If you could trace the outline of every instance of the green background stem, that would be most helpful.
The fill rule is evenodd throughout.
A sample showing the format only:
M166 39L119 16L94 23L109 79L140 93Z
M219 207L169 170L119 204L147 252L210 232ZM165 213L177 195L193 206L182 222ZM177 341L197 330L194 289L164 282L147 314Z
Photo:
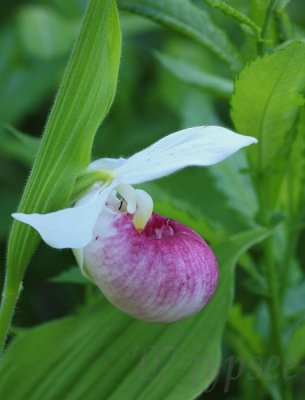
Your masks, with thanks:
M266 270L269 293L268 304L271 326L270 339L271 345L273 350L279 358L278 371L283 400L289 398L284 395L285 391L285 383L283 377L284 366L285 366L282 338L282 306L280 298L278 274L272 250L272 238L265 240L264 247L264 257L266 265Z
M262 56L264 49L264 39L266 39L267 34L269 26L274 10L275 6L276 6L277 0L270 0L267 8L264 20L262 27L261 36L261 40L262 41L258 42L258 54L261 54Z
M290 387L286 384L283 373L285 370L285 353L283 345L282 331L283 327L283 307L281 295L281 278L280 269L275 258L274 247L274 237L269 237L262 245L264 265L263 265L266 276L268 290L269 294L268 301L268 307L270 323L270 355L276 355L280 359L277 367L278 385L283 400L288 400L291 398ZM275 204L270 204L267 194L270 181L269 171L262 171L256 178L256 186L260 205L259 220L262 225L270 227L271 224L272 214L275 208ZM290 241L293 238L286 238Z

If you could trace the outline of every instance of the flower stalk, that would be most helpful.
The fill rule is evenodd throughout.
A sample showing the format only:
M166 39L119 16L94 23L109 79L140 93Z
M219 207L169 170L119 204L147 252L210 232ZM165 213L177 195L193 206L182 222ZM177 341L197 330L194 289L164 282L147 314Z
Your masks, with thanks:
M262 55L264 51L264 41L266 38L268 30L274 10L278 0L269 0L269 1L265 15L264 21L262 26L261 35L261 39L258 43L258 54Z
M272 351L279 357L279 362L277 367L278 377L278 384L283 400L288 400L291 398L290 389L284 377L285 366L285 354L282 335L283 321L283 306L281 296L280 278L281 276L279 267L273 253L273 238L269 237L263 244L263 252L265 263L264 267L266 275L267 283L269 294L267 301L270 321L270 342ZM260 202L260 221L262 225L270 226L270 215L274 207L268 204L268 198L265 194L267 190L268 180L268 171L265 171L260 174L260 179L257 180L256 184Z

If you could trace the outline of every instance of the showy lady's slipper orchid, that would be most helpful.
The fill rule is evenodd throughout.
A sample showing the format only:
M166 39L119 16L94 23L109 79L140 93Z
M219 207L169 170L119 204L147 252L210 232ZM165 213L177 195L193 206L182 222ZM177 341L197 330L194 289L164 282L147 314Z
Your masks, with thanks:
M38 231L45 242L56 248L72 248L83 273L97 285L111 302L128 314L147 321L168 322L184 318L200 310L209 300L215 291L218 275L218 266L214 255L209 247L198 234L186 226L153 213L153 200L144 190L134 189L131 185L150 181L170 174L187 166L210 166L223 160L240 149L256 142L256 138L240 135L223 128L210 126L190 128L171 134L127 159L99 159L89 165L88 171L99 171L100 180L93 184L90 189L73 207L47 214L12 214L15 219L30 225Z

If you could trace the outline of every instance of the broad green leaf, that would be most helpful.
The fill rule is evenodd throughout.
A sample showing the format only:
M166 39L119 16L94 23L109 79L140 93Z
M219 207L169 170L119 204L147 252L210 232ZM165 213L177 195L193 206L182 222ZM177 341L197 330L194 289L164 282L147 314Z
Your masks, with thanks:
M19 400L27 398L34 400L54 400L60 398L67 400L81 399L92 400L102 399L113 400L129 399L150 400L168 399L167 400L194 399L209 385L216 375L219 367L222 335L226 319L230 310L233 299L234 275L234 266L238 257L251 246L265 238L268 232L262 229L257 229L233 237L215 247L220 267L220 281L215 295L209 305L198 314L186 320L170 324L151 324L132 319L116 309L106 301L92 310L85 309L81 314L46 324L19 335L13 342L3 358L0 368L0 398Z
M183 82L196 86L202 89L207 92L211 93L218 96L227 98L232 94L233 90L233 84L231 80L220 77L201 70L199 68L195 67L186 61L179 60L164 54L156 53L156 58L160 61L161 65L167 69L171 73L176 77Z
M257 137L259 143L250 150L252 164L260 171L264 170L272 161L277 154L283 147L287 136L294 123L300 107L304 102L300 92L304 89L305 75L305 43L298 40L284 48L280 49L269 55L257 59L245 67L236 82L235 89L231 102L232 109L231 114L237 132Z
M38 5L30 5L20 9L18 16L18 29L21 42L25 50L30 54L42 59L46 59L46 60L66 54L69 49L78 29L78 21L69 20L64 18L50 8Z
M220 0L205 0L206 3L210 6L220 11L225 15L234 19L239 23L248 26L253 32L256 36L259 36L261 30L259 26L252 20L244 14L237 9Z
M66 283L79 284L83 285L91 282L81 274L79 266L75 266L53 277L49 280L50 282L59 283Z
M39 148L41 140L40 139L23 133L10 126L6 126L5 129L0 130L0 152L1 152L25 164L26 166L31 167L33 164Z
M77 44L74 49L53 108L47 124L40 149L31 174L28 181L18 210L27 213L37 212L44 213L64 208L68 203L77 176L89 163L93 139L97 129L107 113L112 103L115 94L120 56L120 47L121 39L118 14L114 0L101 1L97 0L91 0L84 20ZM39 241L39 236L33 229L26 225L18 222L14 222L8 249L8 281L15 280L16 275L21 276L29 260Z
M121 8L147 17L167 27L187 36L206 47L215 54L222 60L229 64L234 71L239 70L241 65L240 58L236 49L224 32L214 24L210 18L208 13L192 4L190 0L119 0L118 3Z

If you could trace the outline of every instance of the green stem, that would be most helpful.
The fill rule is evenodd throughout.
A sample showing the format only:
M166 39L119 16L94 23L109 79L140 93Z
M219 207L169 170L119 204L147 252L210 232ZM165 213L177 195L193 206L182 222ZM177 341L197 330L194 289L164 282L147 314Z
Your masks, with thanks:
M259 362L257 362L255 355L249 348L249 347L240 337L235 334L234 329L230 327L230 321L229 326L226 332L226 339L235 351L243 360L248 367L255 375L264 390L269 393L273 400L279 399L276 393L274 393L274 387L269 383L264 370L262 368Z
M262 41L258 42L258 52L259 54L263 54L264 50L264 41L266 37L269 26L274 10L275 6L276 6L277 0L269 0L269 3L266 12L262 28L261 35L261 40Z
M299 229L292 228L297 226L297 220L293 224L293 219L289 224L287 231L286 237L287 243L286 250L284 255L281 273L280 288L281 297L284 297L287 285L289 282L289 277L290 267L293 260L293 257L295 253L299 237Z
M283 400L288 400L291 398L290 393L290 387L287 385L282 372L285 371L285 357L282 338L283 316L283 311L280 290L280 272L275 259L273 251L273 238L271 237L263 243L263 251L268 289L269 294L268 301L268 307L271 325L270 338L272 351L279 357L278 372L278 382L281 392ZM260 214L259 216L261 224L266 226L270 226L270 222L271 212L274 206L273 204L269 204L268 187L270 183L268 177L268 172L264 172L258 176L256 181L260 204Z
M291 23L289 17L287 13L281 10L276 10L274 14L277 31L278 41L280 43L282 43L293 38L293 33Z
M285 370L285 356L282 337L283 317L283 311L280 290L280 275L273 254L273 242L272 237L265 241L263 248L267 282L269 294L268 301L268 306L270 318L271 331L270 332L270 339L272 351L279 357L278 370L279 388L280 388L283 400L288 400L291 398L290 391L290 387L287 385L283 374Z
M268 300L268 305L271 324L271 344L275 353L279 358L278 371L279 383L283 400L290 400L291 398L290 386L288 386L283 375L285 368L285 357L282 338L282 305L280 293L278 268L277 270L272 250L272 237L265 242L264 250L266 265L267 279L270 296Z
M286 224L286 247L283 259L281 271L280 288L280 292L282 297L284 297L286 289L289 283L289 275L290 269L296 249L298 243L301 227L299 222L302 218L299 216L303 215L302 211L296 212L295 208L295 204L297 204L297 200L293 196L294 193L298 193L298 189L295 184L294 170L290 167L288 170L287 179L287 190L288 194L287 201L287 210L289 217Z
M268 300L272 332L272 340L275 350L282 359L283 357L283 353L281 335L282 325L281 306L281 302L279 293L278 278L278 272L273 258L272 249L272 239L267 239L264 245L264 252L266 264L266 269L268 286L269 290L269 302Z
M10 328L11 321L14 313L15 306L19 297L20 293L20 289L21 285L17 288L13 286L10 287L6 282L3 289L2 300L0 311L0 355L3 353L6 342L6 339L9 332Z

